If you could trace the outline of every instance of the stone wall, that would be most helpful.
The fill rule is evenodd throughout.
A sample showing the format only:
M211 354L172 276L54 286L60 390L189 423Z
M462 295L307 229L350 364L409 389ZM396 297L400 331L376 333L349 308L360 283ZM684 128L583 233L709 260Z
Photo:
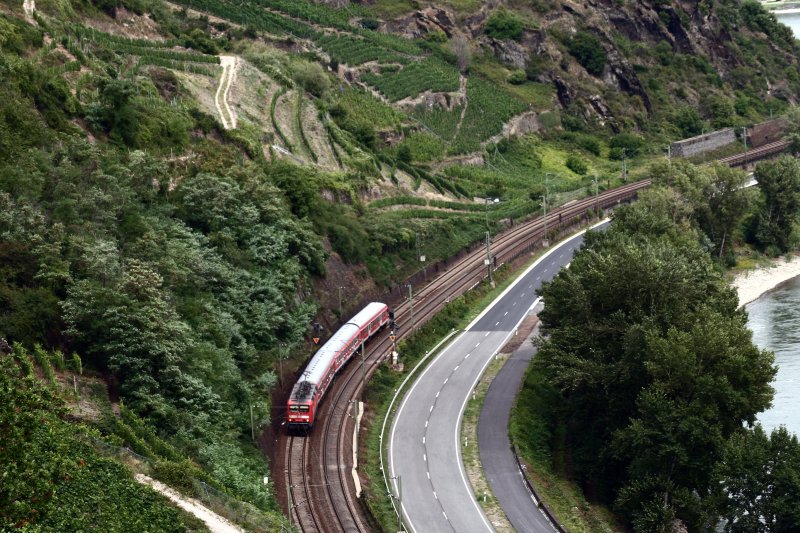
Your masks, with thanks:
M733 143L737 140L733 128L727 128L702 135L686 139L672 143L671 148L671 155L674 157L689 157L715 150Z
M781 139L787 127L787 123L785 119L781 118L777 118L763 123L757 124L749 128L747 133L748 135L747 143L749 148L755 148L777 141Z

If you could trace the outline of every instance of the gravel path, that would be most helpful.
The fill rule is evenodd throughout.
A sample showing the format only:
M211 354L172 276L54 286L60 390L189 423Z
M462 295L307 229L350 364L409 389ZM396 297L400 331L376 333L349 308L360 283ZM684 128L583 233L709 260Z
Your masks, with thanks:
M176 491L167 486L162 483L142 474L136 474L135 477L138 482L147 485L168 498L178 506L203 521L212 533L244 533L244 531L227 520L207 508L200 503L193 499L184 497Z

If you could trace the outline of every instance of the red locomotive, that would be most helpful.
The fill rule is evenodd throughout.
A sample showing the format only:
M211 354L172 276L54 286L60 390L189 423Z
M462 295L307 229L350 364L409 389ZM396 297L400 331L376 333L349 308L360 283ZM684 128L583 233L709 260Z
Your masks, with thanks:
M368 339L390 321L390 314L387 304L374 302L369 304L336 332L317 352L306 367L299 381L294 385L287 404L287 422L289 430L298 429L307 431L311 429L315 420L316 409L323 397L335 374L351 357L357 350L362 342Z

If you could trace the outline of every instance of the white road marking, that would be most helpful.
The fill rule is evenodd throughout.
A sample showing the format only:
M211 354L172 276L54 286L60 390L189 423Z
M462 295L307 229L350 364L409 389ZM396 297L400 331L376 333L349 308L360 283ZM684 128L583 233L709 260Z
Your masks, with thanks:
M427 477L430 481L430 475L429 471L426 471Z
M433 491L434 498L438 500L438 497L436 491Z
M498 322L500 321L496 322L495 326L497 327L497 325L498 327L500 322Z
M441 391L438 391L436 394L436 395L437 400L439 396Z
M507 316L508 315L508 311L507 310L504 314L504 316Z
M434 407L435 406L431 405L429 412L433 412L432 411Z
M445 512L443 510L442 512L444 517L446 521L449 521Z
M425 454L423 454L423 458L424 462L428 463L427 462L427 455Z
M485 337L489 337L488 336L490 332L487 331L485 334Z
M460 366L461 365L457 365L457 367L456 365L453 371L455 371L453 372L457 371Z
M449 377L445 379L443 383L443 384L447 384L447 383L449 379Z
M428 426L429 421L427 419L425 423L425 428L429 427Z
M426 439L426 438L424 435L422 438L422 442L424 446Z

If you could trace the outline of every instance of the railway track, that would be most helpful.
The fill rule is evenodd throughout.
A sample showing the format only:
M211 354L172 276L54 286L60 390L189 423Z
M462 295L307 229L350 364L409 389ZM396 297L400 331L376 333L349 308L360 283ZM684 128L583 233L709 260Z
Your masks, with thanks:
M356 354L334 380L317 412L317 419L323 421L307 436L281 436L288 484L287 502L293 522L304 532L367 532L372 530L370 520L355 499L356 488L353 473L353 434L355 423L353 412L354 401L361 393L363 385L389 354L392 346L388 331L384 330L370 340L365 354ZM649 186L651 181L647 179L609 190L595 197L588 197L553 210L545 217L538 217L512 227L495 237L492 245L496 268L534 250L545 238L559 233L582 219L587 219L591 209L607 209L634 198L640 190ZM412 301L406 300L393 308L398 325L397 335L401 339L426 322L450 301L471 289L488 275L485 248L478 248L463 257L419 289ZM778 141L741 154L722 159L721 163L731 166L740 166L784 151L788 146L787 141Z
M779 140L745 152L724 158L719 160L720 163L733 167L740 166L744 166L764 158L784 152L790 145L790 141Z
M287 502L292 520L303 532L371 531L370 522L355 499L355 484L352 473L352 437L354 426L353 400L361 394L362 384L389 354L392 346L387 330L375 336L367 345L362 364L360 352L336 377L318 410L318 424L308 436L282 436L287 480ZM488 275L484 249L477 249L459 260L420 289L413 299L413 322L410 300L405 301L394 308L398 337L403 338L425 323L452 299L468 291ZM547 215L548 233L555 233L585 217L588 211L596 207L607 208L633 197L641 189L649 185L649 181L630 184L553 210ZM498 267L537 247L544 236L544 221L541 217L517 225L496 237L492 245Z

